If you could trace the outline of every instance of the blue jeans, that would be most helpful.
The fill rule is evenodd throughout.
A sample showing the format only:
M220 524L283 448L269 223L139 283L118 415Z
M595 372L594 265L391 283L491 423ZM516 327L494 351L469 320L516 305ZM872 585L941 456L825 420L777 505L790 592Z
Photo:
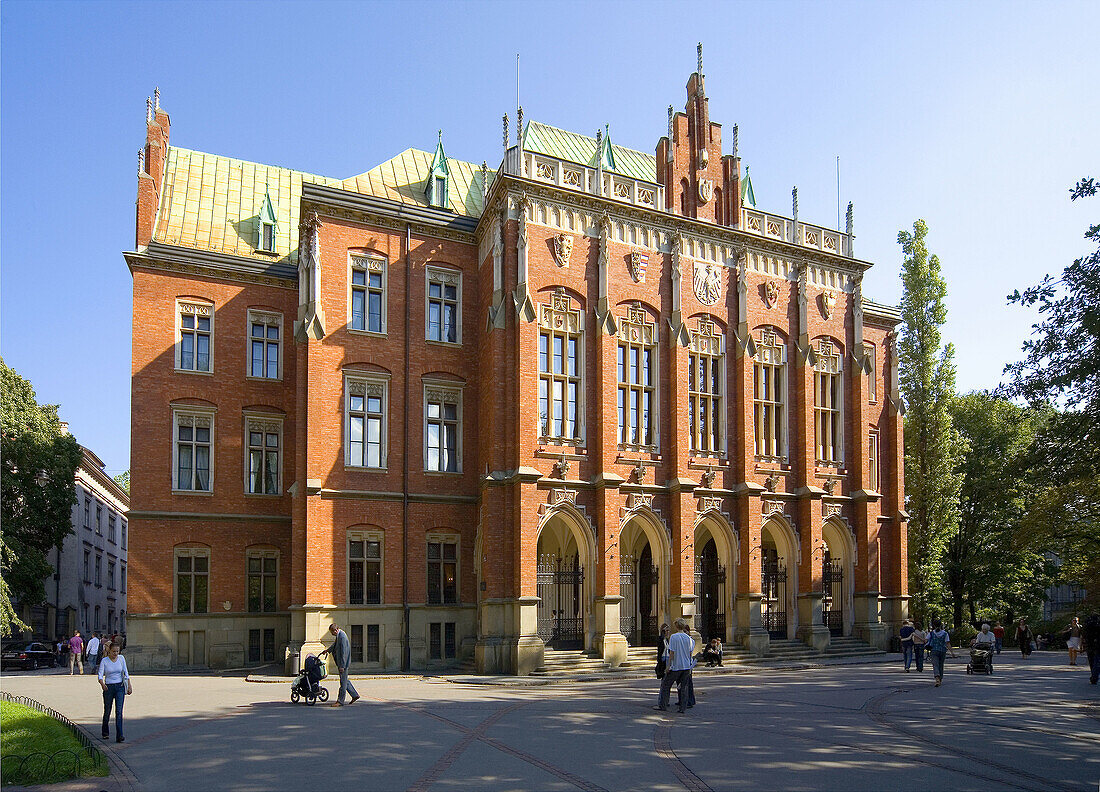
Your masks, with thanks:
M925 648L923 645L918 646L914 645L913 649L916 666L919 673L922 673L924 668Z
M943 675L944 664L946 656L946 652L934 651L930 651L929 654L933 669L933 674L936 679L942 679Z
M123 705L126 693L126 685L122 682L117 683L108 683L103 693L104 711L102 723L102 736L105 738L109 737L109 724L112 704L115 710L115 722L116 740L122 741L123 737Z
M995 637L995 653L1000 654L1002 649L1003 643L1003 639L1001 638Z
M677 685L680 703L678 708L686 707L688 691L684 690L682 687L690 681L690 670L666 670L660 689L658 705L661 709L667 709L673 684Z
M914 645L910 642L903 641L902 645L904 665L905 670L909 672L914 656Z

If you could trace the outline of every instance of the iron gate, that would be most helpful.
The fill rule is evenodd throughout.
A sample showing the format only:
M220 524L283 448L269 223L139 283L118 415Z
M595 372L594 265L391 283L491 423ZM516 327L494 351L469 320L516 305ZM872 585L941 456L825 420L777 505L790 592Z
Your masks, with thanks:
M639 614L640 621L637 645L654 645L657 641L659 633L655 591L658 591L659 569L651 563L651 556L648 546L643 552L638 568L639 588L638 592Z
M762 583L763 597L761 605L762 615L762 626L773 638L787 638L787 574L784 563L765 549L762 562Z
M725 597L726 569L705 554L702 558L697 559L695 573L695 590L700 616L698 625L703 641L707 642L716 637L725 642L726 638L725 614L722 610Z
M844 599L843 568L841 559L831 559L827 551L823 562L822 585L823 589L822 610L823 623L833 635L841 635L843 631L843 603Z
M582 649L584 640L582 596L583 570L577 558L567 561L554 556L542 556L537 564L537 593L540 599L538 606L538 635L551 649Z
M620 594L623 598L620 604L620 631L630 645L634 645L637 637L638 622L637 618L638 608L638 591L636 585L636 572L635 559L631 556L625 555L620 557Z

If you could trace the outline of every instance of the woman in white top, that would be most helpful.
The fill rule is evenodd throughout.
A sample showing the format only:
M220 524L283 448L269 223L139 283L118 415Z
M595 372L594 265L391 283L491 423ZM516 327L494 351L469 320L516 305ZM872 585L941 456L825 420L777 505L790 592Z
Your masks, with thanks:
M120 743L124 742L123 727L123 706L125 695L133 693L125 658L119 654L119 645L108 642L106 655L100 663L98 669L98 679L103 691L104 711L102 725L102 738L109 739L109 723L112 705L115 710L116 732L116 742Z

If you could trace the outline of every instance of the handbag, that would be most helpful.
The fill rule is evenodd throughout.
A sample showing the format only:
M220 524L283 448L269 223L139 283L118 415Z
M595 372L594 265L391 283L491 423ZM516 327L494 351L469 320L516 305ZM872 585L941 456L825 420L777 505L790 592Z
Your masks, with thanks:
M663 679L666 669L666 663L665 659L661 658L656 662L655 669L655 675L657 679Z

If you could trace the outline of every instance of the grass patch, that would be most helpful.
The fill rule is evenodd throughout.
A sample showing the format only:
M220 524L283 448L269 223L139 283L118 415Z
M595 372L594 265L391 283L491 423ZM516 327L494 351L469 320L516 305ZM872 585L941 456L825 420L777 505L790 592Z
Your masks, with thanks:
M55 782L82 776L107 776L108 771L105 759L96 760L83 747L67 726L42 712L14 702L0 701L0 761L5 783L29 785ZM18 757L28 757L24 762Z

